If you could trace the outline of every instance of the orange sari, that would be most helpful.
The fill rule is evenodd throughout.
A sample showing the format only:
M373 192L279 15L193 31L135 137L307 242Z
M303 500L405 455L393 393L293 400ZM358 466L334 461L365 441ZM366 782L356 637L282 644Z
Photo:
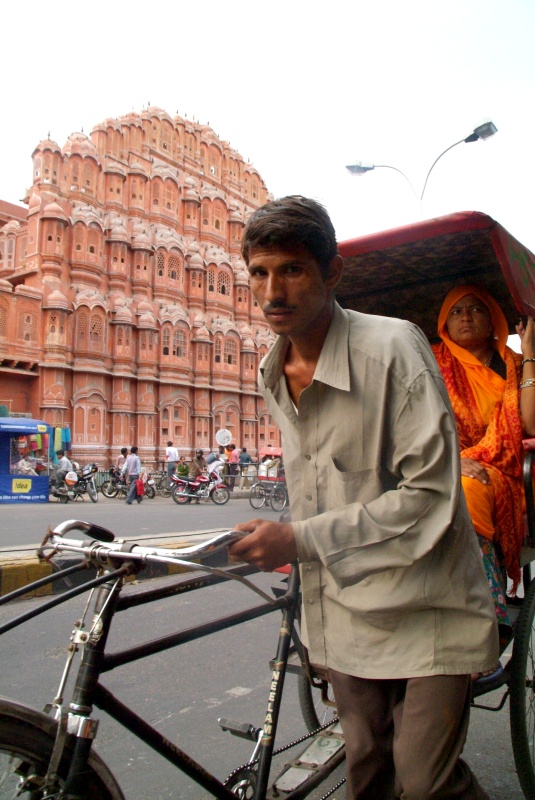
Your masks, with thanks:
M484 466L489 476L491 492L486 492L493 506L490 511L494 524L494 535L482 529L477 531L499 543L507 571L515 590L520 578L519 558L523 537L522 437L523 427L519 406L519 386L521 357L506 346L508 327L503 313L494 299L482 287L464 286L452 290L445 299L439 318L439 332L442 342L432 348L441 370L455 415L461 450L461 458L472 458ZM497 337L496 346L506 365L506 379L502 378L450 339L446 327L447 317L452 306L466 294L475 294L488 307L491 313L494 331ZM478 495L484 503L485 491Z

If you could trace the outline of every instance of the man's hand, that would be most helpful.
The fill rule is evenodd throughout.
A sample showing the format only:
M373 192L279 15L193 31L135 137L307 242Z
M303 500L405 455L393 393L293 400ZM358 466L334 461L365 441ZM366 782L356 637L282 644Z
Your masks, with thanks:
M247 536L240 539L229 547L229 554L231 561L237 562L244 561L263 571L270 572L297 559L297 551L293 529L290 524L277 523L260 519L255 519L248 522L235 526L235 530L250 532Z

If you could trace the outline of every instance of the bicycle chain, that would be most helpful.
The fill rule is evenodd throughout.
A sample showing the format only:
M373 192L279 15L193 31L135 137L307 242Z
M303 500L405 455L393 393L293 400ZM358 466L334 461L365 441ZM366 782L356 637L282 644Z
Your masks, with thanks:
M334 718L315 730L304 735L277 749L273 753L273 758L284 752L315 736L319 732L325 730L338 722L338 717L334 717ZM226 786L236 775L244 770L248 770L257 766L260 759L257 758L237 768L231 772L224 782ZM333 792L331 791L319 800L326 800ZM339 788L340 783L334 788ZM342 782L345 782L345 778Z

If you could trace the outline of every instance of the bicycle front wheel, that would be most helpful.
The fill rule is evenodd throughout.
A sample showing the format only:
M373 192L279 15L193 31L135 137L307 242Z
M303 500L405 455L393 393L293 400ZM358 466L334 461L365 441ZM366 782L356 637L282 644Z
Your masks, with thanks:
M97 490L92 480L87 483L87 491L90 498L93 503L97 503L98 501L98 495Z
M157 489L162 497L169 497L172 493L175 485L169 476L165 476L160 479L157 485Z
M155 496L155 491L154 487L146 483L145 488L145 494L149 499L153 499Z
M283 510L287 504L288 499L287 491L285 485L279 484L274 487L272 492L270 496L270 506L275 512L279 512Z
M109 480L103 482L101 487L101 491L104 496L108 498L112 498L116 496L118 492L117 486Z
M266 502L266 492L260 483L255 483L251 488L249 494L249 501L251 506L255 509L259 509L263 507Z
M0 719L0 800L9 800L16 797L37 800L45 797L51 797L61 790L66 775L70 750L68 746L59 767L59 778L52 787L47 787L46 794L43 784L54 743L54 737L30 722L1 714ZM99 775L88 765L84 800L117 800L123 796L120 790L107 786Z

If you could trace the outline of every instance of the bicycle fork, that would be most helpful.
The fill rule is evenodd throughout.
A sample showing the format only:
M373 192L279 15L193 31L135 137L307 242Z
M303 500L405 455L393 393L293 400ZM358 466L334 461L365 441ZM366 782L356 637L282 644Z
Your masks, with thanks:
M131 565L127 563L113 573L113 577L99 588L92 621L88 631L81 630L82 626L77 626L72 634L67 663L58 694L53 703L47 706L45 710L49 712L54 710L58 724L58 730L45 781L45 787L57 786L58 770L66 744L74 741L72 753L69 757L69 767L63 791L53 795L64 800L81 800L86 797L88 774L88 761L93 740L96 736L98 721L91 718L94 692L99 679L105 647L116 605L122 586L124 577L131 569ZM79 646L83 646L83 653L68 711L63 707L62 700L63 689L73 657Z

